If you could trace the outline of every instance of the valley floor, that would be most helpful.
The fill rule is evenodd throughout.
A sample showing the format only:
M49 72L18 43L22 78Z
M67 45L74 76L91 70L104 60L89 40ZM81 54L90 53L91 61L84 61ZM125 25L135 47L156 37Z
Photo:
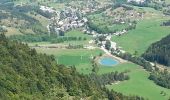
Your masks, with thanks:
M107 86L109 89L113 89L116 91L121 92L126 95L138 95L149 99L150 100L167 100L170 96L170 89L166 89L157 85L152 81L148 79L149 75L150 74L141 67L133 63L131 63L126 61L126 62L113 66L112 67L99 65L99 69L98 74L102 74L116 71L121 72L125 71L129 71L128 74L130 77L130 79L126 81L120 82L116 84L109 85ZM91 55L95 55L97 56L101 53L105 53L99 49L90 50L78 49L69 49L71 50L63 49L54 49L56 48L51 49L47 49L37 48L38 52L50 54L51 56L51 54L55 55L56 59L57 59L58 63L62 64L66 64L67 66L71 65L75 65L76 69L81 73L87 74L91 73L92 67L90 60ZM161 94L161 90L162 91L166 93L166 95Z

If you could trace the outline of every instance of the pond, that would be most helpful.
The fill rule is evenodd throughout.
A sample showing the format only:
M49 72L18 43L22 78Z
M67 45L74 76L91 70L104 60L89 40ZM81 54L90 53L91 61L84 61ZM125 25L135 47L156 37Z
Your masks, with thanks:
M104 57L100 59L99 62L101 65L106 66L113 66L119 63L119 61L117 61L117 60L110 57Z

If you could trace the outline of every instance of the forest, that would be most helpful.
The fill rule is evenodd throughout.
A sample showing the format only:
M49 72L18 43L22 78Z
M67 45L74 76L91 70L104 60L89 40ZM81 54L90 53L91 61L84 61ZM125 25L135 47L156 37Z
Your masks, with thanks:
M138 57L129 53L120 53L118 54L113 51L112 50L112 54L113 54L119 57L132 62L137 64L141 66L148 71L151 72L153 71L152 65L146 60L142 57Z
M166 68L164 71L156 71L152 72L150 76L149 75L149 79L153 80L155 83L163 87L170 89L170 80L169 82L170 78L170 74L167 72Z
M152 44L142 56L147 60L152 62L156 62L162 64L166 66L170 66L170 50L169 52L170 47L169 42L170 44L170 35L166 36L168 37L165 37L161 40L157 42Z

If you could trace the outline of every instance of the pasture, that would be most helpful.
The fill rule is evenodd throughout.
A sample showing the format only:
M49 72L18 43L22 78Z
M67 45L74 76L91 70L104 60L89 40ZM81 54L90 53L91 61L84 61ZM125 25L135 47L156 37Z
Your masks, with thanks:
M149 18L139 21L136 27L136 29L128 31L128 33L121 36L114 36L112 37L112 41L115 41L119 46L123 48L123 50L124 50L133 54L136 50L138 53L138 55L140 55L145 52L146 49L153 43L168 35L170 30L170 28L168 27L160 26L163 21L167 20L167 18L161 17L160 17L156 19L154 18Z
M126 63L126 64L117 65L116 67L112 68L112 71L120 71L129 70L130 72L128 74L130 78L130 80L126 81L120 82L117 84L108 85L107 88L111 89L115 89L114 90L122 93L126 95L136 95L141 96L150 100L168 100L170 96L170 89L168 89L161 87L157 85L152 81L148 79L149 75L150 74L139 66L135 64L130 63ZM161 90L162 91L167 94L165 95L161 94ZM99 73L103 73L103 70L102 72ZM106 70L105 72L107 72Z

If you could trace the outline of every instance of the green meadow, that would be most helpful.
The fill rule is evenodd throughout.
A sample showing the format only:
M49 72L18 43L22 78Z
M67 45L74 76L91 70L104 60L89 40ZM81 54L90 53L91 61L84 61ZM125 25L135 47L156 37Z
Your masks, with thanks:
M68 37L79 37L77 38L81 37L83 39L80 41L76 40L78 41L68 41L67 43L67 41L62 44L67 44L80 45L84 45L89 43L89 42L92 38L92 36L85 34L80 30L82 29L75 29L70 31L65 33L65 36ZM85 39L87 40L84 40Z
M91 50L83 49L54 49L56 48L52 49L53 48L49 49L37 48L37 51L41 53L45 53L50 55L54 55L56 59L56 62L59 64L63 64L69 66L75 66L77 70L81 73L82 73L86 74L91 73L92 68L91 59L92 56L97 56L101 53L102 53L104 52L98 49Z
M167 20L168 19L163 19L159 18L161 19L145 19L141 21L139 21L137 25L135 30L132 30L128 32L129 33L123 35L119 37L120 36L114 36L112 37L112 41L115 41L119 46L123 48L123 50L124 50L133 54L136 50L138 53L138 55L141 55L149 46L150 45L155 42L166 36L170 33L170 27L168 27L160 26L163 21Z
M100 14L89 15L88 17L92 22L93 24L97 26L97 27L101 29L105 29L107 27L110 31L119 30L119 31L126 28L127 26L128 28L128 23L124 24L115 24L111 23L113 22L113 19L114 17L107 16L103 13L98 13Z
M128 81L124 81L117 84L110 85L106 86L110 89L114 89L114 90L122 93L126 95L136 95L144 97L150 100L168 100L170 96L170 89L167 89L159 86L154 83L150 80L148 79L149 75L150 74L139 66L135 64L129 63L125 64L119 65L113 68L112 70L119 71L127 70L127 68L130 72L128 74L130 78ZM162 95L161 92L162 91L166 93L166 95Z

